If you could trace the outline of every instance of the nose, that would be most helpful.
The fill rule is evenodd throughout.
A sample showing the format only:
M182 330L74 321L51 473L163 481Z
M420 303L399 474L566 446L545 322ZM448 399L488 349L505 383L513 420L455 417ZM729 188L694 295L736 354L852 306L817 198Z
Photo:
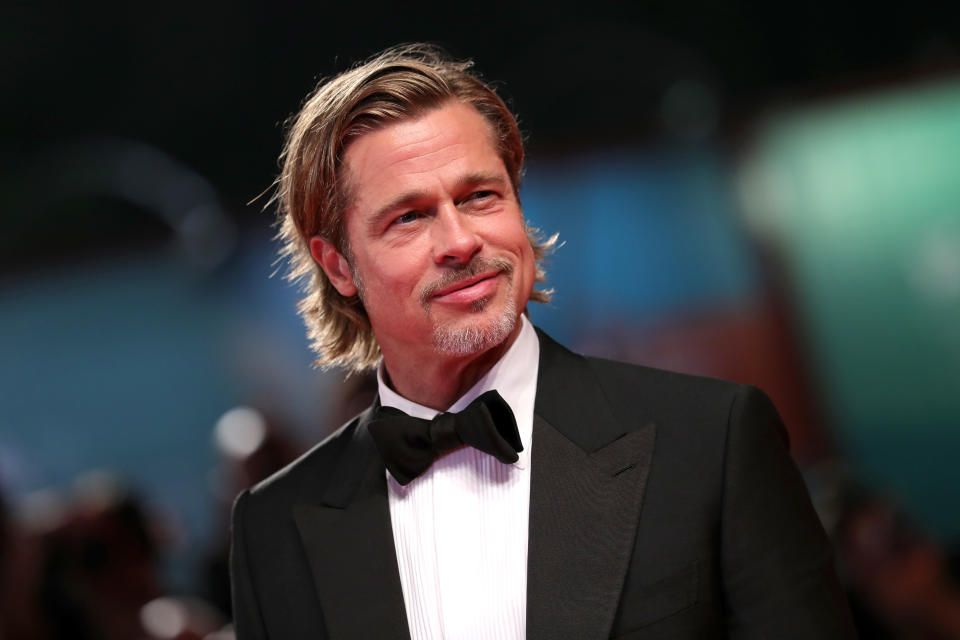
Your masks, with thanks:
M451 202L441 205L438 210L432 230L434 247L434 259L436 263L451 266L467 263L482 247L482 241L473 228L469 216L463 213Z

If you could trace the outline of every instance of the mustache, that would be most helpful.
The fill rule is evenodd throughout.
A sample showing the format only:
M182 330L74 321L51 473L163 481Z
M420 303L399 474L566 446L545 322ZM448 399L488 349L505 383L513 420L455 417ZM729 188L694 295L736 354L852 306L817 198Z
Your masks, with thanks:
M496 271L501 272L510 278L515 270L512 262L504 258L485 258L476 256L463 266L454 267L435 281L424 287L420 292L420 301L423 306L428 306L429 300L436 291L452 286L461 281L471 278L488 271Z

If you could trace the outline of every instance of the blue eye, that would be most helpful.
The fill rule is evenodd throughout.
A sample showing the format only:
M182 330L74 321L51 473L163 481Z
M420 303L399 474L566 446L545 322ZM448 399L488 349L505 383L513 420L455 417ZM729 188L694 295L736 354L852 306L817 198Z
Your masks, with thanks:
M403 214L394 219L394 223L405 224L413 222L417 220L420 215L415 212L411 211Z

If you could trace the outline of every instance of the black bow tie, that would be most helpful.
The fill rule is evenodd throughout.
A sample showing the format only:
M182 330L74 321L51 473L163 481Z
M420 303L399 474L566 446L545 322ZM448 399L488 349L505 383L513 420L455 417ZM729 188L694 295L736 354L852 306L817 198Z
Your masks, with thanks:
M389 471L400 484L405 485L426 471L435 460L445 453L464 445L468 445L493 456L504 463L515 463L520 457L516 454L523 449L513 412L497 391L491 390L480 395L459 413L440 413L431 420L415 418L394 407L380 406L369 426L369 431Z

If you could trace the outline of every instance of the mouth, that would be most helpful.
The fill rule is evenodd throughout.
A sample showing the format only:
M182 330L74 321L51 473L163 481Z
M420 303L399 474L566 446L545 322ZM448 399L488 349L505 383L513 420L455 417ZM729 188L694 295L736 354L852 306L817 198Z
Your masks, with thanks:
M514 266L510 260L500 257L483 258L475 257L469 264L460 269L447 271L435 281L420 292L420 302L427 311L434 302L459 306L464 304L477 306L497 293L503 277L507 283L512 281Z
M499 274L499 271L489 271L470 277L462 279L452 284L433 293L431 298L436 299L449 297L459 293L469 294L475 290L487 289L492 284L492 280Z

